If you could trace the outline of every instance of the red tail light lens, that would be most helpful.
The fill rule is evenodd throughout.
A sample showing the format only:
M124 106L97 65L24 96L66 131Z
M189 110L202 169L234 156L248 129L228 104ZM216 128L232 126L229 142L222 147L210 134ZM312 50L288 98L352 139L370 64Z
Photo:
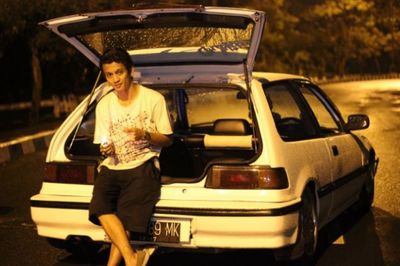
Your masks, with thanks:
M88 163L83 164L69 163L47 163L45 167L45 171L44 180L46 182L67 183L78 184L93 184L96 173L96 169L97 165Z
M209 171L206 183L206 188L231 189L283 189L288 188L288 180L284 168L274 168L258 166L212 166Z

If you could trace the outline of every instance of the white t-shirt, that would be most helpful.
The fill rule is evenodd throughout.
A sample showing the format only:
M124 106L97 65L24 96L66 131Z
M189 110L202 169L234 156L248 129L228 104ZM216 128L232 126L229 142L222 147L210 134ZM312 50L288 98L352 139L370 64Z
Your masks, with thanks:
M144 140L135 141L123 130L126 128L138 128L143 129L149 132L158 132L165 135L169 135L173 133L171 127L169 116L163 95L155 91L140 85L138 88L138 93L136 97L129 106L122 106L119 102L115 91L108 94L101 99L96 108L96 121L94 139L94 143L101 143L105 138L108 143L113 143L115 151L115 155L107 157L101 164L111 169L130 169L139 166L152 157L159 156L162 147L157 147Z

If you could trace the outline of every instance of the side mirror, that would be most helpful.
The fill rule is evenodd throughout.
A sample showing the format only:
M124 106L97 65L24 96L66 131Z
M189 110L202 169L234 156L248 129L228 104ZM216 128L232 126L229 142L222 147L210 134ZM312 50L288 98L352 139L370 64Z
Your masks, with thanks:
M348 116L348 120L346 124L348 130L356 130L365 129L369 127L370 123L369 118L367 115L361 114L353 114Z

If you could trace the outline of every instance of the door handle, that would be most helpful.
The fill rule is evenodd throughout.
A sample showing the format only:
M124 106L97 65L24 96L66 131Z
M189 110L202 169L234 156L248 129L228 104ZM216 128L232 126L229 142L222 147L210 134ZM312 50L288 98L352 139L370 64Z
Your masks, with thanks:
M332 146L332 151L334 156L338 156L339 155L339 151L337 146L335 145Z

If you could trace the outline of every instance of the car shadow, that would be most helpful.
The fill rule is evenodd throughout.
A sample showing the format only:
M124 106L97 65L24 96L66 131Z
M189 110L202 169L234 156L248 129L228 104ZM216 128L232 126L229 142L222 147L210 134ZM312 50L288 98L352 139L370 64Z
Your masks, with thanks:
M319 243L316 256L316 265L326 266L335 265L400 265L400 254L397 252L400 233L398 229L400 226L400 219L381 209L372 207L371 211L363 215L357 215L349 211L344 213L321 230L319 238Z

